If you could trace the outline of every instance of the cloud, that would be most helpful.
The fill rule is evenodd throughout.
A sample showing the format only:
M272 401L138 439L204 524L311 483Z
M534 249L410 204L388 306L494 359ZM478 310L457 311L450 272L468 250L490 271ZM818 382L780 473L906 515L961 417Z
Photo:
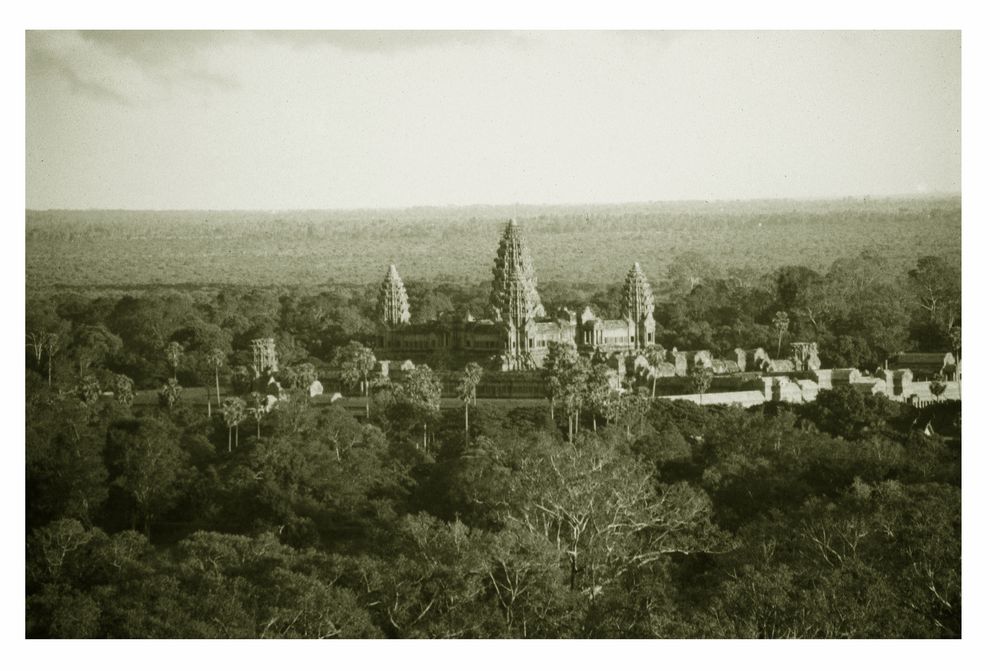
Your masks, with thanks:
M645 43L661 46L675 39L679 33L664 31L511 31L483 30L313 30L250 31L185 30L114 30L110 31L28 31L27 36L26 68L30 83L32 77L54 77L63 80L73 93L93 99L125 105L159 102L180 92L203 97L240 88L240 79L222 65L229 50L253 50L275 46L301 50L329 48L366 55L396 55L426 49L500 45L519 50L545 45L556 49L571 48L572 43L593 44L595 39L624 46Z
M506 31L411 30L337 30L315 31L256 31L252 34L260 40L288 45L301 48L318 45L333 47L351 51L370 53L388 53L459 44L475 45L502 39L513 34Z
M113 88L105 85L96 80L86 78L80 74L72 60L61 58L57 53L38 46L28 46L26 57L27 73L29 78L33 76L55 76L65 81L69 85L71 92L102 101L109 101L124 105L130 104L127 98Z
M139 65L161 68L165 66L195 59L204 52L218 47L227 43L239 40L244 33L234 31L146 30L113 30L111 31L79 31L79 36L84 40L106 51L117 55Z
M220 43L220 33L205 31L28 31L26 38L26 73L30 82L32 78L55 77L65 82L73 93L100 100L126 105L141 102L159 101L180 89L202 96L218 91L231 90L239 86L238 80L210 67L209 60L212 49Z

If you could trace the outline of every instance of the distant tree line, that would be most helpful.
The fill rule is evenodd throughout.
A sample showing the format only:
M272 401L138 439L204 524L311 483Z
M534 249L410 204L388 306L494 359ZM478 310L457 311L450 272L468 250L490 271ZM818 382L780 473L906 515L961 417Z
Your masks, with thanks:
M406 281L478 282L485 277L504 222L515 214L511 207L471 207L467 208L412 208L407 210L258 212L27 211L26 216L26 274L29 287L92 286L127 288L220 286L225 284L322 285L332 277L365 284L381 279L385 264L394 259ZM609 206L522 207L517 211L542 281L576 282L588 277L602 284L618 281L635 260L640 260L649 278L659 283L687 254L707 258L728 271L748 267L760 275L792 262L826 273L834 259L868 252L882 255L885 273L895 274L921 256L933 253L955 263L961 255L961 198L921 199L847 199L835 201L759 201L716 203L643 203Z

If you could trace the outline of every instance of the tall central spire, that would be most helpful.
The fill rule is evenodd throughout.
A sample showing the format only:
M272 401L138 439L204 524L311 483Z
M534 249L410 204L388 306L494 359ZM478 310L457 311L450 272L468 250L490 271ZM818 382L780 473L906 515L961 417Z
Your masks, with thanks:
M622 293L621 308L623 315L638 324L644 322L648 315L653 315L655 304L652 289L638 262L635 262L632 268L627 274Z
M511 219L507 224L499 244L495 263L490 305L498 321L520 325L531 319L545 317L545 312L537 291L537 282L532 261L525 247L521 229L515 219Z
M402 280L394 264L391 264L379 290L378 305L379 315L383 323L389 326L397 326L408 323L410 318L408 296Z

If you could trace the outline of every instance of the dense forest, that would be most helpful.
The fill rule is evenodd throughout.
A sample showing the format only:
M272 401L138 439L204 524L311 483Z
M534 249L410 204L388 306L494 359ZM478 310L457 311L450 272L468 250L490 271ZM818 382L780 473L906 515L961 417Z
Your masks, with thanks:
M405 280L475 283L487 278L504 220L516 215L524 227L541 281L618 283L634 261L639 260L654 285L673 280L673 266L690 256L707 259L723 269L743 269L756 275L793 262L825 273L834 259L870 252L882 256L886 271L895 274L912 265L914 259L931 253L956 263L961 248L961 202L959 197L914 199L850 199L831 201L779 201L642 203L626 205L415 208L403 210L265 212L240 211L28 211L26 215L26 263L28 287L190 284L315 285L350 282L367 283L378 281L389 262L396 262Z
M773 404L749 410L650 399L640 387L628 394L636 403L612 414L586 410L574 433L561 407L478 404L467 395L464 408L441 408L434 372L453 363L435 360L402 386L375 386L368 415L356 416L336 404L309 405L302 383L323 369L338 370L374 331L375 284L294 287L179 286L144 290L108 287L29 291L26 326L27 636L40 637L953 637L961 636L961 403L945 401L920 410L846 387L821 392L817 402L800 406ZM953 259L925 255L899 271L871 252L836 260L823 272L797 265L749 272L691 254L679 259L656 284L659 345L682 348L776 347L778 337L817 341L825 364L874 368L898 349L953 350L960 348L960 271ZM486 283L408 281L415 322L485 307ZM274 336L289 398L267 414L247 402L251 339ZM546 304L616 311L620 285L543 282L539 288ZM180 388L201 390L198 403L176 402ZM134 402L142 390L158 390L159 405ZM345 380L345 395L360 395L356 380ZM788 316L777 333L775 314Z

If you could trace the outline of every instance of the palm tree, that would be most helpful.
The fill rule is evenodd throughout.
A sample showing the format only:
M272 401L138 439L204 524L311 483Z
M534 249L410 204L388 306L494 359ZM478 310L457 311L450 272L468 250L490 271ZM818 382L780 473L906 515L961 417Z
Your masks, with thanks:
M183 389L176 379L172 378L161 388L158 394L161 403L171 410L180 398Z
M427 429L428 419L436 416L440 409L441 385L440 380L429 366L421 364L408 373L402 387L402 393L407 402L417 409L423 421L423 445L425 452L428 447L428 433Z
M649 364L653 379L652 386L652 397L656 399L656 386L659 369L667 360L667 352L661 345L654 343L646 347L643 353Z
M177 370L185 348L176 341L172 341L165 347L165 351L168 361L172 367L173 371L173 379L177 379Z
M469 438L469 404L475 402L476 398L476 389L482 377L483 371L482 367L478 364L473 362L466 365L463 371L459 386L459 397L463 401L465 412L465 434L466 446L468 446Z
M258 406L248 408L248 412L254 419L256 423L256 436L259 441L261 437L260 424L266 412L265 408Z
M44 338L44 347L47 357L47 362L48 386L51 387L52 383L52 365L55 354L60 348L61 344L60 334L53 332L48 332Z
M255 419L257 431L257 437L259 441L261 436L260 431L260 423L267 411L265 404L266 400L265 396L255 390L250 395L250 404L248 410L249 414Z
M699 405L703 404L703 394L710 388L714 373L712 368L699 363L695 369L692 377L692 381L695 388L699 395Z
M81 379L78 385L78 390L81 399L85 405L89 408L94 406L100 397L101 393L101 387L95 375L87 375Z
M351 341L348 345L337 348L334 357L333 365L342 380L348 388L352 388L361 383L365 398L366 418L370 418L370 409L368 383L370 371L375 367L377 360L372 350L356 341Z
M127 407L132 404L134 397L134 383L131 378L125 375L120 374L115 376L113 386L114 397L116 401L122 405Z
M790 321L788 315L785 311L778 311L773 318L772 323L778 334L778 343L776 359L780 358L780 350L783 336L784 336L788 329Z
M235 443L238 449L238 426L246 417L246 402L239 398L231 397L226 399L222 405L223 418L229 430L229 443L228 448L231 453L233 446L232 436L234 428L236 437Z
M219 348L213 348L209 353L207 358L208 364L214 368L215 382L217 397L217 405L221 405L221 394L219 380L219 369L226 364L226 357L224 351Z

